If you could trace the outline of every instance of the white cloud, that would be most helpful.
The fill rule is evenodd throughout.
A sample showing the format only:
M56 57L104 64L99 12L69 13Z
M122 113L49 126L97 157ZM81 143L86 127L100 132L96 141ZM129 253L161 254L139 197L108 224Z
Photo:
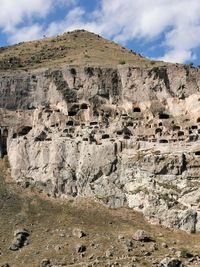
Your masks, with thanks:
M40 39L42 36L43 29L40 25L36 24L33 25L21 28L19 31L17 30L13 32L9 38L9 42L12 43L17 43L21 41L27 41Z
M111 38L122 43L137 39L147 42L158 39L162 33L163 36L162 45L165 49L166 53L160 58L168 61L179 62L184 62L195 58L194 50L200 46L200 1L198 0L112 0L99 0L100 6L92 13L87 13L85 9L77 4L82 1L74 0L35 0L30 4L29 0L0 0L1 9L0 14L0 26L6 31L11 33L10 41L14 42L31 39L35 39L44 35L55 35L70 30L83 28L97 33L102 34L106 37ZM58 3L64 5L68 4L75 5L72 9L66 8L66 17L58 21L53 21L46 27L37 24L37 21L24 28L16 27L25 18L45 17Z
M164 34L163 46L165 46L167 52L161 59L177 62L183 62L194 59L195 55L193 54L192 50L200 46L200 0L141 0L118 0L114 1L110 0L102 0L101 10L98 11L98 24L102 24L102 33L108 36L113 36L114 40L124 43L134 39L142 39L147 42L157 38L162 34Z
M16 43L21 41L25 41L32 40L42 37L45 31L43 25L38 24L33 22L38 19L45 19L46 16L60 5L64 7L74 6L77 2L77 0L35 0L30 2L30 0L0 0L0 29L8 35L8 41L11 43ZM29 24L26 26L21 26L24 22L25 21Z
M53 22L51 23L46 31L46 33L48 36L52 36L57 34L76 29L78 29L83 26L85 27L85 23L86 24L83 18L85 14L85 10L79 7L76 7L68 12L68 13L64 20L57 22Z
M102 0L100 6L88 19L83 9L78 7L70 12L65 19L59 22L51 24L47 33L51 35L59 32L59 33L77 28L83 28L102 34L107 37L119 42L124 43L131 40L138 39L142 39L147 42L156 39L162 34L165 36L162 44L166 49L166 54L161 59L168 61L179 62L184 62L189 60L193 60L195 56L192 51L200 45L200 0L190 0L189 4L187 0L116 0Z
M166 61L177 62L184 62L190 60L190 61L194 60L196 56L195 55L192 51L196 48L200 46L200 24L199 26L195 24L183 25L185 24L183 24L176 25L178 26L166 34L165 43L169 50L161 59Z
M25 17L30 19L33 16L43 17L47 15L51 7L52 1L53 0L36 0L29 2L31 1L25 0L16 0L18 1L12 0L0 0L0 27L4 29L3 30L8 32L14 29L18 24L22 22Z

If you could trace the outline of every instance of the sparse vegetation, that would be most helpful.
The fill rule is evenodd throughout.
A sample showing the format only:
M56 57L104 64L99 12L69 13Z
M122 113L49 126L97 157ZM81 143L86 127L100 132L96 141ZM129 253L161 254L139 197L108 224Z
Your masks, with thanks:
M194 63L192 62L188 65L192 68L194 67Z
M37 194L37 189L33 187L25 189L21 188L15 184L10 177L8 170L7 159L0 160L0 191L1 197L0 201L1 213L0 227L1 231L1 264L7 262L12 266L18 266L27 267L38 266L43 259L51 259L56 265L69 266L69 263L73 263L73 258L76 257L76 263L70 265L75 266L81 266L91 264L98 257L98 267L106 267L108 262L112 263L117 261L122 266L129 266L128 262L134 257L137 258L137 262L138 266L153 266L148 257L144 257L144 251L150 251L154 259L162 260L166 253L173 257L173 253L162 243L172 244L175 239L176 241L175 249L181 251L180 256L186 260L191 256L190 250L194 253L198 250L200 243L200 235L191 235L181 232L176 232L157 226L148 224L140 213L133 212L129 209L122 209L112 210L86 199L72 199L68 201L61 201L53 200ZM13 238L14 229L24 227L30 231L29 244L17 252L10 251L8 247ZM157 250L151 250L155 243L142 243L142 247L134 241L134 250L130 247L133 234L139 229L149 232L155 239ZM87 249L83 257L75 254L77 246L81 243L79 239L71 235L74 228L82 228L87 235L80 240ZM106 252L111 248L111 244L115 248L113 256L109 258L105 257ZM187 237L187 248L180 248L184 246ZM121 240L117 239L120 235L124 238ZM191 267L196 266L191 263ZM125 253L129 256L124 257ZM96 245L98 249L94 249ZM4 177L7 177L5 182Z
M126 61L125 60L121 60L120 59L119 64L122 65L126 64Z
M150 62L151 65L155 65L156 63L156 61L152 60Z
M194 65L194 63L192 62L188 64L183 65L185 66L184 67L186 71L186 74L188 77L189 73L190 68L195 68Z
M128 64L136 66L144 67L152 65L151 61L135 53L131 53L128 49L123 48L119 45L111 41L102 38L92 33L82 30L64 33L63 35L52 38L44 38L38 41L24 42L17 44L13 46L3 47L0 48L0 70L30 69L42 67L53 67L71 64L81 66L88 64L92 66L102 66L115 67L119 64ZM155 61L154 65L161 65L164 63ZM89 54L86 52L89 51Z
M184 248L182 248L181 251L180 256L183 258L191 258L193 256L189 251L188 249Z

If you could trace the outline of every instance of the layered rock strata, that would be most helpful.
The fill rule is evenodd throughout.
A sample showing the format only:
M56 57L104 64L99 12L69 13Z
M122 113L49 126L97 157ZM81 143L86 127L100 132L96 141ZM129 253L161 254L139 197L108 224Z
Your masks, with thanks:
M199 178L200 168L200 71L196 68L179 65L169 65L161 67L147 68L131 67L126 65L117 68L83 67L68 66L61 69L48 70L44 69L26 72L0 73L1 156L8 154L12 177L19 183L26 186L35 185L52 197L76 197L80 196L93 197L114 208L126 206L142 212L150 222L161 224L166 226L191 232L200 231L199 205L200 199L200 182Z

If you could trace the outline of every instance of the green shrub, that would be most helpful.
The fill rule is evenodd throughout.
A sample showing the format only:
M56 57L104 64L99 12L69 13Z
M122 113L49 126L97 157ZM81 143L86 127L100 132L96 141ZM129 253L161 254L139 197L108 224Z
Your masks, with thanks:
M122 65L126 64L125 60L121 60L120 59L119 64Z
M180 257L181 256L183 258L191 258L193 256L186 248L182 248L181 251Z
M184 67L186 71L186 76L189 76L189 73L190 65L186 64L185 63Z
M156 62L157 61L151 60L150 63L152 65L154 65Z

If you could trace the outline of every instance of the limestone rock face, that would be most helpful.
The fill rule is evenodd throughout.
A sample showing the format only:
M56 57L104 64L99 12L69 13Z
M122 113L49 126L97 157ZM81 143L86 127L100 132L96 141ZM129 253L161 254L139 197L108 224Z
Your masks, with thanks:
M6 73L0 73L0 89L1 149L1 156L8 154L12 177L19 183L26 186L35 185L52 197L63 197L68 198L81 196L92 197L113 208L127 206L143 213L150 222L177 229L193 232L200 230L199 206L200 194L200 182L199 178L200 168L200 110L199 99L200 73L198 69L180 65L167 65L162 67L145 68L122 66L115 69L110 68L90 67L67 67L60 69L48 70L44 69L26 72Z

